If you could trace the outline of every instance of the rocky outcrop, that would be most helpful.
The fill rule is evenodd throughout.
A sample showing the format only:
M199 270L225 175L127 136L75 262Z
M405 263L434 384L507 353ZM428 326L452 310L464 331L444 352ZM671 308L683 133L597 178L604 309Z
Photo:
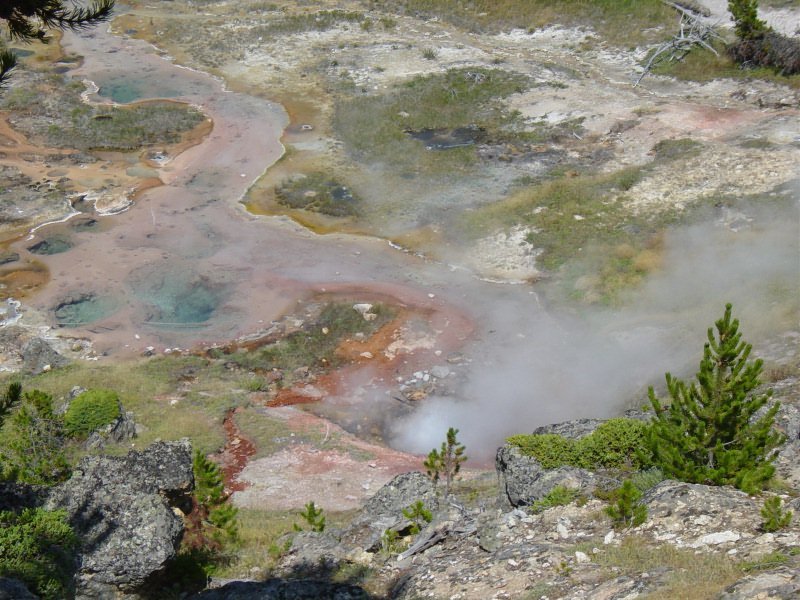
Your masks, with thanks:
M253 582L237 581L229 583L217 589L207 590L193 597L199 600L339 600L368 600L371 596L361 588L357 586L322 581L302 580L293 581L280 579L272 579L264 582Z
M417 501L422 501L429 510L435 511L439 504L435 487L429 478L420 472L410 472L399 475L385 485L372 497L367 501L359 515L341 535L341 543L351 547L357 547L370 552L379 549L381 542L381 537L388 528L401 527L406 520L401 511Z
M765 533L760 530L761 517L760 513L764 500L749 496L745 493L730 487L717 487L666 480L662 482L646 493L643 500L648 509L648 519L637 530L648 535L658 542L667 542L676 547L721 551L747 558L756 558L770 551L787 549L800 545L800 529L796 525L774 533ZM789 505L787 496L783 501Z
M191 445L186 441L169 443L159 442L140 452L130 452L126 457L88 457L79 464L70 480L52 489L45 504L48 509L64 509L81 540L79 567L76 577L77 598L140 598L157 573L174 557L183 532L183 520L173 507L188 509L193 482Z
M12 578L0 577L0 600L38 600L38 597L31 593L21 581Z
M767 600L778 599L800 598L800 572L796 569L783 567L749 576L728 587L724 593L717 600L742 600L763 599Z
M27 342L21 349L21 353L23 364L23 369L27 372L34 375L39 374L50 369L66 365L70 361L61 355L46 341L38 337L34 337Z
M598 483L598 477L593 473L586 470L568 466L545 470L535 458L523 455L518 447L507 444L498 449L495 462L501 493L501 499L512 507L529 506L535 501L545 496L557 485L578 489L588 494L594 490Z

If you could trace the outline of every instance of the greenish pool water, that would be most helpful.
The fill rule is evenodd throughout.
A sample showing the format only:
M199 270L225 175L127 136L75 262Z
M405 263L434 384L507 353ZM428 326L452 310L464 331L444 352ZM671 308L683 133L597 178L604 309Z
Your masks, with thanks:
M55 310L55 318L59 326L79 326L94 322L104 318L112 314L117 308L117 304L112 298L93 295L95 294L88 294L68 299L59 304Z
M224 287L214 283L205 276L172 265L136 275L132 282L135 294L148 305L145 322L150 325L162 327L183 327L203 324L212 318L224 295Z
M160 98L172 98L180 95L179 91L170 86L168 82L155 81L121 75L116 75L105 79L101 79L95 82L99 88L98 95L120 104L125 104L145 99Z

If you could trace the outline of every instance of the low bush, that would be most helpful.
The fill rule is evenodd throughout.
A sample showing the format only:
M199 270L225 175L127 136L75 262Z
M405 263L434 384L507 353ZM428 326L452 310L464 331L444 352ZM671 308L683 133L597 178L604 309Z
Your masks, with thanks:
M587 469L597 469L602 468L636 470L647 467L651 461L644 443L645 435L648 425L640 420L624 418L615 418L605 422L590 434L579 439L573 439L553 434L516 435L507 439L509 443L519 447L524 454L536 458L544 468L554 468L566 465Z
M46 600L56 600L72 596L72 578L76 565L73 553L77 546L77 538L66 519L66 514L63 510L50 512L38 508L26 509L19 513L9 511L0 512L0 576L18 579L26 584L33 593Z
M84 438L104 426L109 424L119 417L121 412L118 393L110 390L95 389L86 391L72 400L64 416L64 422L65 432L72 437Z
M566 505L577 499L580 495L580 489L570 488L562 485L557 485L547 495L533 503L530 510L534 513L538 513L552 507Z
M728 47L728 53L738 63L747 67L766 67L775 70L782 75L788 76L800 73L800 40L782 35L772 30L768 30L757 36L745 39L740 39Z
M636 488L631 480L628 479L623 482L622 486L612 492L612 504L604 510L612 518L615 527L620 528L635 527L642 524L645 520L647 516L647 507L639 502L643 494Z

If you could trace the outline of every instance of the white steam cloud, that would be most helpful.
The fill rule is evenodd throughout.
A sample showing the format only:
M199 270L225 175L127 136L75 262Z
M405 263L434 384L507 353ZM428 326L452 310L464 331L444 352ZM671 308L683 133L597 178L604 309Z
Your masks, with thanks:
M526 305L517 293L498 292L485 309L484 326L488 333L469 352L474 356L463 398L428 398L417 410L395 426L393 446L422 454L439 445L448 427L457 427L471 457L488 459L508 435L528 432L544 424L585 417L607 417L617 414L630 403L645 404L647 384L661 385L665 371L688 376L693 374L702 352L706 329L722 315L726 301L732 303L745 339L754 344L754 354L759 356L759 342L798 328L800 288L800 204L783 199L766 206L751 205L736 212L726 211L714 221L673 231L667 236L665 267L650 279L626 308L616 311L595 311L576 317L548 314L530 302Z

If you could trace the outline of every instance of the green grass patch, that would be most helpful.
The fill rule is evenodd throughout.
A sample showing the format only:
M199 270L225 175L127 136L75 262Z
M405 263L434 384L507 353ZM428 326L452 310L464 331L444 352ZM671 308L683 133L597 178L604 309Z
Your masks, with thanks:
M280 204L295 209L299 209L322 213L329 216L338 217L356 216L360 213L359 206L361 201L349 188L330 176L319 172L314 172L299 177L295 177L284 182L275 188L276 201Z
M101 365L79 362L22 381L24 389L39 389L53 395L58 406L59 398L65 398L74 386L111 389L117 392L123 409L133 412L135 421L144 427L135 441L136 448L143 448L157 440L176 440L188 436L196 448L206 453L215 451L221 447L224 441L222 421L227 410L245 401L244 393L232 390L230 375L223 376L224 369L197 357L176 357L145 359L122 365ZM108 444L102 452L109 454L123 454L131 448L129 444L117 446Z
M281 371L290 376L292 371L302 367L319 370L335 367L342 364L342 359L334 352L341 342L360 333L367 337L393 317L393 311L384 305L378 304L373 306L372 311L377 317L369 322L349 303L329 303L322 308L320 315L301 330L291 333L279 341L251 352L237 352L224 356L227 361L257 372L266 372L274 369Z
M716 553L698 553L689 549L683 550L667 544L661 545L652 545L642 538L627 535L619 546L605 546L602 552L594 556L594 560L601 566L609 570L609 576L617 577L621 575L637 576L642 573L666 568L670 571L666 578L666 583L647 595L647 599L668 600L679 598L686 600L704 600L717 597L724 588L742 577L744 573L741 567L728 556Z
M669 29L675 26L675 11L656 0L416 0L370 0L368 5L392 12L440 18L468 30L492 32L517 28L532 30L551 25L592 27L605 40L618 46L629 47L666 38Z
M204 121L205 117L201 112L184 103L160 101L150 101L123 107L95 106L84 103L79 96L85 89L81 82L68 80L59 75L50 75L23 86L11 89L0 98L0 107L15 111L14 125L27 134L38 138L48 145L86 150L97 149L128 151L155 144L178 142L182 133L189 131Z
M800 74L788 76L781 75L769 68L744 68L738 64L729 56L722 43L713 44L719 55L702 48L694 48L682 61L668 62L662 63L653 69L654 74L668 75L681 80L705 82L720 78L741 79L745 80L752 79L763 80L787 86L794 89L800 89Z
M364 13L356 11L334 10L322 10L318 11L283 16L279 18L272 19L266 24L253 28L252 33L257 36L268 36L273 37L278 34L285 35L311 31L326 31L343 24L356 24L360 26L369 21Z
M536 247L544 250L537 261L543 269L554 271L575 254L577 249L584 248L590 243L614 246L631 241L633 236L628 233L634 225L640 235L643 227L652 232L658 231L658 227L643 217L635 222L622 205L620 195L634 185L643 174L642 168L628 168L609 174L563 177L521 189L505 200L475 211L465 213L460 224L462 231L472 238L483 234L487 231L519 225L527 225L536 231L529 236L529 241Z
M333 120L335 129L351 153L361 160L386 163L398 171L439 172L455 166L463 166L476 160L474 147L463 147L433 152L426 149L424 143L411 137L408 132L430 129L451 129L471 127L481 130L488 140L501 135L507 137L520 127L519 116L503 110L499 100L527 88L530 80L525 76L494 69L451 69L445 73L419 76L396 86L385 94L376 96L356 96L338 101Z
M523 434L512 436L507 439L508 443L519 447L523 454L534 457L547 469L568 465L588 469L613 469L638 470L649 465L648 454L645 445L645 435L648 425L644 422L638 420L625 418L614 418L603 423L590 434L578 439L567 438L556 434Z

